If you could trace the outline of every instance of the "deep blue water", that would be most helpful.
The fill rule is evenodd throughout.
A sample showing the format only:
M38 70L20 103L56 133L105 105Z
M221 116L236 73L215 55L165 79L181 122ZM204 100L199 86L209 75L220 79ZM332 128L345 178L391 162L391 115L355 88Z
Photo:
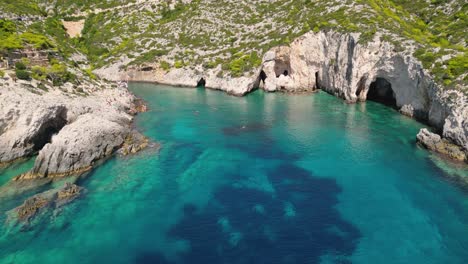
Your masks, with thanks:
M83 197L62 210L39 217L29 231L20 231L7 223L4 212L0 218L0 263L468 263L468 194L446 179L450 172L440 169L436 164L464 173L467 167L455 168L415 145L415 135L423 125L379 104L371 102L351 105L325 93L301 95L267 94L259 91L243 98L232 97L220 92L201 89L176 88L144 84L132 84L131 89L149 103L150 111L137 116L136 127L153 140L162 143L161 151L150 149L131 157L113 157L78 183L88 190ZM31 166L30 162L0 171L0 192L6 192L9 178ZM6 211L21 203L25 195L10 196L0 199L0 211Z

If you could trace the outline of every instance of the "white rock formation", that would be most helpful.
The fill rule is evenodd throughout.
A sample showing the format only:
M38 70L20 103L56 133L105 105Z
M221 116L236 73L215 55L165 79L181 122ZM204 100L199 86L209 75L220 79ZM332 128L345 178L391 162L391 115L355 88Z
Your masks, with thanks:
M195 69L176 69L166 72L155 66L153 70L144 72L138 69L133 69L116 75L113 66L96 71L100 76L110 79L125 79L137 81L147 81L170 85L194 87L202 77L206 82L205 87L222 90L235 95L243 95L258 87L270 92L283 90L292 92L307 91L319 88L344 99L350 102L365 101L372 92L379 96L388 95L393 101L394 106L406 115L427 121L441 132L444 137L468 150L468 99L463 93L455 91L445 91L436 85L428 73L424 71L419 61L412 56L395 50L392 44L381 41L378 35L368 43L360 44L358 32L347 34L331 31L314 33L310 32L295 40L290 45L273 48L264 55L261 67L255 71L256 75L248 74L238 78L219 77L220 67L203 72L202 66ZM374 90L370 92L372 86Z
M6 163L25 156L29 156L38 152L34 167L31 172L18 178L20 179L44 177L63 176L73 172L89 169L96 161L110 154L123 143L125 138L130 131L135 98L126 88L112 88L108 85L101 84L101 88L88 95L81 95L66 93L59 89L54 89L47 92L43 92L29 83L15 83L11 80L0 80L0 163Z

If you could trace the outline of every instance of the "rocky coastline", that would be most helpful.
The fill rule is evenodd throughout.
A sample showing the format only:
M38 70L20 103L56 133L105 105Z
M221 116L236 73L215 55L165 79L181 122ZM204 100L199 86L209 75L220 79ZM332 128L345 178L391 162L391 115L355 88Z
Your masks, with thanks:
M125 85L117 85L110 82L131 81L160 83L175 86L195 87L200 86L223 91L236 96L243 96L258 88L270 92L304 93L322 90L339 97L350 103L357 103L369 100L374 96L385 101L405 115L422 120L434 128L438 135L423 128L416 137L420 145L430 150L459 161L468 163L468 100L465 94L456 90L445 90L438 86L417 60L408 53L397 51L390 43L382 42L377 35L371 42L360 44L360 34L331 32L307 33L290 44L273 48L264 55L260 66L252 72L239 77L223 76L221 67L204 71L201 65L195 68L182 68L166 71L155 65L148 65L144 69L136 67L121 71L123 61L94 71L103 79L82 83L78 90L70 85L40 89L39 83L32 81L15 81L8 77L0 79L0 164L7 164L22 158L37 155L33 168L28 172L14 178L14 182L46 182L89 171L101 160L117 152L123 155L133 154L150 145L148 140L132 128L133 119L136 114L147 110L144 102L130 93Z
M1 79L0 96L0 163L7 164L18 159L38 154L33 167L28 173L15 177L16 181L32 179L62 177L87 171L91 169L96 162L112 154L122 146L129 135L133 134L132 122L135 114L144 110L145 106L124 87L112 85L107 82L88 84L82 88L84 93L78 94L66 92L66 87L52 88L46 91L38 90L33 82L18 81L14 82L11 78Z
M330 31L316 33L309 32L293 41L289 46L281 46L273 48L264 55L260 66L252 72L239 77L223 76L221 66L214 69L204 70L201 65L194 68L182 68L165 71L156 64L142 67L131 67L126 70L120 70L125 63L125 59L109 66L94 71L103 78L116 81L123 80L141 82L150 82L175 86L197 87L201 84L207 88L225 91L230 95L243 96L257 88L270 92L283 91L295 93L320 89L343 99L350 103L355 103L370 100L384 91L381 99L389 101L390 106L398 109L400 113L427 123L447 142L458 146L465 156L468 154L468 99L466 94L456 89L442 89L412 54L412 46L401 52L390 43L382 41L379 34L364 44L359 33L342 33ZM419 136L416 138L426 147L432 144L423 141L428 138ZM439 153L445 153L434 148L428 148Z

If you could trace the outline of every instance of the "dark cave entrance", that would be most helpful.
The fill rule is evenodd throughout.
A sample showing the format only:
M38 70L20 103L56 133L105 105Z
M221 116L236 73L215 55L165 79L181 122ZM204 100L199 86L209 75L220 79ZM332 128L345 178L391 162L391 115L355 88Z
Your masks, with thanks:
M153 71L153 67L149 66L147 66L142 68L141 67L141 71L146 71L144 72Z
M314 89L321 89L319 78L319 72L316 72L315 75L315 85Z
M201 78L197 83L197 87L204 88L205 88L206 82L207 81L203 78Z
M66 108L58 110L55 116L43 123L39 129L35 137L31 141L33 148L34 152L40 151L46 144L51 142L52 136L56 134L68 123L66 118L67 112Z
M390 83L386 79L382 78L378 78L373 82L371 84L369 90L367 94L367 100L375 101L376 102L395 108L397 107L396 102L395 94Z
M289 74L288 70L284 70L283 74L284 76L288 76Z
M265 72L263 71L265 70L261 70L257 79L254 86L255 89L260 88L264 88L265 84L265 80L267 79L267 76Z
M266 73L262 70L261 70L259 78L260 82L264 82L262 83L265 84L265 81L267 77Z

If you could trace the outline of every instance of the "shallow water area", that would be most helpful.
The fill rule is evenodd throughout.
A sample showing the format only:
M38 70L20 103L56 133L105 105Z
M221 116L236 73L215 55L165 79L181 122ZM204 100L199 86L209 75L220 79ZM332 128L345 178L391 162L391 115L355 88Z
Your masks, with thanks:
M136 127L152 140L160 142L162 147L159 153L149 150L127 157L113 157L78 183L88 190L85 195L53 216L46 215L27 231L16 231L0 217L0 263L465 263L468 259L468 194L447 179L447 171L435 165L433 155L415 145L415 135L423 125L380 104L371 102L352 105L325 93L294 95L264 93L259 90L241 99L216 91L134 83L129 88L148 103L150 110L137 116ZM5 184L21 168L11 167L0 171L0 186ZM16 204L0 205L1 214L23 202L18 198Z

